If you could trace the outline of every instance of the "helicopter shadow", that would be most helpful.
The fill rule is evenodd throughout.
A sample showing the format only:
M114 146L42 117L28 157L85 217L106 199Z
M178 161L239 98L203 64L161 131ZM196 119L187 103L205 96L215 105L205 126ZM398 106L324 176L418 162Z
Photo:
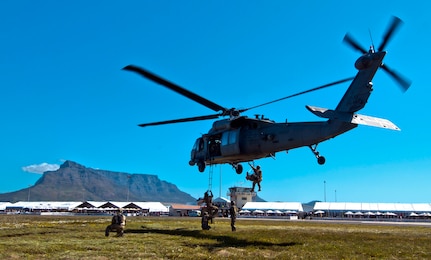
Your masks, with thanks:
M125 233L137 233L146 234L151 233L167 235L175 236L190 237L198 239L208 239L217 241L217 243L199 244L200 247L206 247L209 252L216 248L232 247L241 248L247 247L251 246L260 248L279 247L289 247L299 245L302 243L294 242L287 242L277 243L255 240L249 240L227 235L222 235L211 233L211 231L195 230L190 230L181 228L172 230L168 229L159 229L142 226L142 229L131 229L125 230ZM198 245L185 242L185 246L195 247Z

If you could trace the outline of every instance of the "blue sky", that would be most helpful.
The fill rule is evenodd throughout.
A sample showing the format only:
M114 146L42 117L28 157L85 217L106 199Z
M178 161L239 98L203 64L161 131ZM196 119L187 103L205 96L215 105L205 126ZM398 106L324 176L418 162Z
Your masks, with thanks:
M401 128L400 132L364 126L320 144L317 148L327 161L324 166L318 165L308 147L277 154L276 159L263 159L256 161L264 169L261 197L269 201L301 201L322 200L333 201L366 202L431 202L431 159L429 131L429 75L431 22L429 15L431 4L427 1L363 1L359 4L342 1L157 1L41 1L1 1L0 6L0 78L1 82L0 107L2 117L0 158L2 158L0 192L8 192L32 186L41 176L33 165L54 166L70 159L88 167L124 172L154 174L196 197L201 196L208 188L208 170L203 174L188 165L191 148L196 138L211 129L212 120L144 128L136 127L140 123L211 114L209 109L132 73L120 70L126 65L135 63L225 107L249 107L334 81L356 75L354 63L360 54L341 42L348 31L366 48L371 44L369 29L376 46L380 43L392 15L400 17L405 23L387 46L385 63L413 81L411 88L404 94L386 73L379 71L373 81L374 89L366 107L359 113L389 119ZM305 109L305 105L335 108L348 86L345 84L250 111L246 115L262 114L276 121L321 121ZM236 175L230 165L214 166L212 191L225 197L229 186L248 185L243 175Z

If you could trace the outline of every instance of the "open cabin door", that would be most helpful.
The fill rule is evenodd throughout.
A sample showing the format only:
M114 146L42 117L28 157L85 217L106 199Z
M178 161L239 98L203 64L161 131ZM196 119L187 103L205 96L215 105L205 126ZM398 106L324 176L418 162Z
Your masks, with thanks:
M234 129L224 132L223 132L221 140L221 155L223 156L227 156L236 155L240 153L239 144L239 137L240 129Z

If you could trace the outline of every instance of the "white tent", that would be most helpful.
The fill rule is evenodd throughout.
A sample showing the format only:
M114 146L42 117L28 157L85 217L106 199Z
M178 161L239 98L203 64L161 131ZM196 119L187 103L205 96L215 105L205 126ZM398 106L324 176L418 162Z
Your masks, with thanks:
M54 201L21 201L19 202L6 204L5 207L7 208L20 209L22 210L27 209L31 211L72 211L75 209L87 209L102 211L114 211L118 209L130 209L137 206L139 208L148 210L149 212L153 212L168 213L169 209L160 202L123 202L101 201L72 202L62 201L64 202ZM0 204L0 210L2 205Z
M281 211L290 210L298 212L299 211L303 211L302 204L299 202L247 202L243 207L242 209L255 210L265 210L263 211L270 210L279 210Z
M27 209L31 211L50 210L61 211L59 210L70 211L72 210L81 204L83 203L81 202L63 201L21 201L5 206L7 207L11 207L15 209L21 208L22 209Z
M346 211L359 212L357 211L366 212L431 212L431 203L362 203L340 202L316 202L314 206L314 210L339 211Z
M158 202L133 202L133 204L134 204L142 209L148 209L151 213L153 212L168 213L169 211L168 207L164 206L162 203Z
M7 207L14 204L10 203L11 202L0 202L0 211L4 211L6 208Z

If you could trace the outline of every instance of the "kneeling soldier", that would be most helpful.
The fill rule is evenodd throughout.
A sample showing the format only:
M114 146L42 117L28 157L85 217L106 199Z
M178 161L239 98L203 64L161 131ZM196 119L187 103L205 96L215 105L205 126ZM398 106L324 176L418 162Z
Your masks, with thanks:
M113 216L111 224L107 226L105 232L105 236L109 236L109 232L116 231L117 233L117 237L119 237L123 236L124 232L124 228L126 223L126 217L122 214L120 210L119 210L116 215Z

